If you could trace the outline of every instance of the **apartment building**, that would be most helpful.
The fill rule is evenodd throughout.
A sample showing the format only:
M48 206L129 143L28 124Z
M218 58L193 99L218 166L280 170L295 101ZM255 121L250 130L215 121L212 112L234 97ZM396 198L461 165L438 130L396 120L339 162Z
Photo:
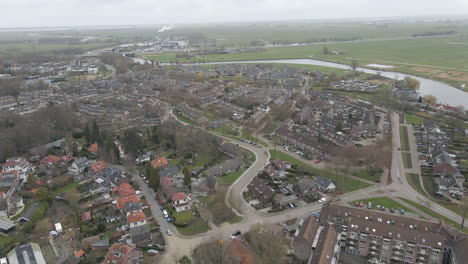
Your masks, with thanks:
M323 206L319 220L309 216L300 228L299 236L295 242L296 257L304 260L308 259L310 263L336 263L342 254L358 255L372 263L430 264L458 263L447 261L455 258L457 254L457 248L464 248L459 245L460 241L467 242L467 235L458 233L442 221L435 223L401 216L396 214L386 213L336 205L328 203Z

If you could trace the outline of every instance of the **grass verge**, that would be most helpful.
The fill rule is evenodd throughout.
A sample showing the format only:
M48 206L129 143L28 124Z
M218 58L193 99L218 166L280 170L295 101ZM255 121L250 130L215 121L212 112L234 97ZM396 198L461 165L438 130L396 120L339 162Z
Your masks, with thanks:
M399 198L418 209L431 216L438 219L441 219L450 225L464 232L464 233L468 233L468 228L464 227L463 229L460 224L461 223L456 223L456 222L446 217L441 215L426 207L416 202L403 198Z
M352 206L354 206L356 202L363 202L367 209L367 206L368 202L372 202L372 205L374 209L377 205L383 206L387 208L393 208L396 210L402 209L406 211L407 212L414 212L414 211L404 206L388 197L375 197L377 198L372 198L360 200L352 201L348 203Z
M406 126L400 126L400 135L401 147L401 151L410 151L409 146L409 142L407 128Z
M228 174L220 178L220 181L227 184L231 184L235 182L242 174L243 173L245 172L247 168L244 168Z

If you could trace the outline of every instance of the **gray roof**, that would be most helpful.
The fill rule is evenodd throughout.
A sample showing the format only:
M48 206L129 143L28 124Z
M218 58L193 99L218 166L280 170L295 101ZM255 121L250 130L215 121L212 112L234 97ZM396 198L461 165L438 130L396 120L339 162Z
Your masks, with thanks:
M88 160L86 157L82 157L80 158L75 160L74 163L79 166L81 166L85 164L85 163L89 161Z
M36 203L33 203L28 210L24 213L20 219L20 220L31 221L32 216L37 209L38 207L39 209L40 205Z
M5 220L0 219L0 229L4 231L7 231L13 228L14 226L15 228L15 223Z
M104 239L100 240L91 244L90 243L90 247L108 247L109 245L109 239Z
M317 176L316 179L315 183L319 185L321 187L325 189L326 189L330 186L331 182L330 180L321 176Z
M46 262L44 258L41 250L39 244L35 243L27 243L29 244L24 244L17 247L8 253L8 260L10 264L46 264Z
M160 171L160 177L171 177L171 178L178 175L179 173L179 169L175 166L171 166L173 167L170 167Z

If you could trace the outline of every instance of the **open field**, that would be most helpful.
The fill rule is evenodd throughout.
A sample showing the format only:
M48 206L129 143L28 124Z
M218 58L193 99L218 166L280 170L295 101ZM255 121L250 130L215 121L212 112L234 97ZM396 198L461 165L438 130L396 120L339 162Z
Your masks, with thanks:
M331 171L326 170L322 170L315 168L284 153L280 151L270 150L271 159L274 159L278 157L282 160L291 164L302 167L314 175L318 176L322 176L328 178L340 189L344 192L350 192L364 188L372 186L365 182L346 177L341 174L337 175Z
M377 205L383 206L386 208L393 208L396 210L402 209L406 211L407 212L413 212L412 210L404 206L388 197L375 197L377 198L372 198L360 200L353 201L348 203L352 206L354 206L356 202L363 202L366 208L367 208L368 202L372 202L372 205L374 209L375 209Z

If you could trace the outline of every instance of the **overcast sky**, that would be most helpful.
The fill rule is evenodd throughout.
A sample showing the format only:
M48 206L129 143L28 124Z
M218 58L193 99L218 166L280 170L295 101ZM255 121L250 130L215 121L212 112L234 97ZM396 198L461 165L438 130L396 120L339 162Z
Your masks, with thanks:
M189 23L285 20L355 18L393 17L410 16L445 15L468 15L468 0L0 0L1 16L0 27L85 26L114 25L143 25Z

